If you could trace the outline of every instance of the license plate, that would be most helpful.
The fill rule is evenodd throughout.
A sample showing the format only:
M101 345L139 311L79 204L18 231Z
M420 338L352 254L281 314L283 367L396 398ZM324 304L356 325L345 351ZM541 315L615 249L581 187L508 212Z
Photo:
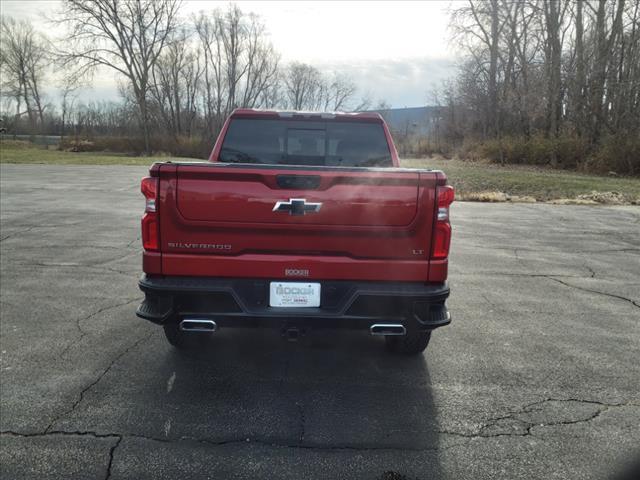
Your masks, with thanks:
M320 283L290 282L270 282L270 299L269 303L271 307L320 307Z

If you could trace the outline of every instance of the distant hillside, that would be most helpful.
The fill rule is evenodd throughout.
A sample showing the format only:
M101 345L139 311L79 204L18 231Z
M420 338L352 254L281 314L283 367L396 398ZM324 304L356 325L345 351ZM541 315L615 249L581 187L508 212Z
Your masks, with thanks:
M426 135L431 131L436 121L441 115L443 107L433 106L423 106L425 107L394 108L383 110L371 110L381 114L389 126L392 131L405 135Z

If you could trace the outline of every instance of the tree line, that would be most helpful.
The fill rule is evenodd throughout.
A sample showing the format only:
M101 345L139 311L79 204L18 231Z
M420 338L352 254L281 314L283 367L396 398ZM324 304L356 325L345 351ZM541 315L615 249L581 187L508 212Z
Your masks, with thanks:
M359 93L354 81L346 75L324 73L314 66L298 62L283 65L259 16L243 12L236 4L230 4L226 9L203 12L186 19L180 16L181 0L63 0L60 12L53 21L67 34L55 44L43 33L36 31L29 22L2 17L1 53L2 81L2 117L5 128L34 133L70 133L113 135L137 133L144 143L144 151L150 153L159 131L178 142L181 138L200 140L208 147L227 116L234 108L285 108L299 110L359 110L367 107L371 101ZM77 93L97 75L116 72L125 80L119 84L122 103L97 101L80 104ZM54 71L65 72L60 80L58 108L45 99L42 92Z
M555 166L588 167L590 163L604 162L603 167L626 173L640 173L640 0L604 0L584 1L562 0L472 0L456 6L450 19L455 43L463 50L463 60L458 76L437 90L436 100L447 108L440 125L442 134L450 144L480 145L482 153L502 162L548 163Z
M182 18L180 0L63 0L59 13L53 20L65 36L54 41L28 23L2 16L0 41L1 105L2 126L13 132L130 138L127 148L141 153L160 150L201 156L209 147L227 115L236 107L359 111L372 105L347 75L324 73L312 65L297 62L283 64L260 17L244 12L236 5ZM450 26L461 60L457 75L435 90L433 99L440 112L429 138L418 139L425 151L455 152L464 158L487 157L499 163L528 163L635 174L640 173L640 0L471 0L453 3ZM78 92L99 75L119 73L121 102L80 102ZM45 83L50 88L51 78L58 79L58 102L43 95ZM404 145L414 141L397 135ZM193 151L176 148L187 143Z

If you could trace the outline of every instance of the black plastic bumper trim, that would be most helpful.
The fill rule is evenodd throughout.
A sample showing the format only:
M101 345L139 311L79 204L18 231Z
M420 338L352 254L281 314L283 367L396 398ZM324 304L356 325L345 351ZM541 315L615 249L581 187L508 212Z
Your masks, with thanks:
M321 281L321 308L276 308L268 306L268 286L271 281L296 281L277 279L247 279L196 277L160 277L143 275L139 282L139 287L145 294L145 299L135 312L139 317L160 324L176 320L183 316L196 315L213 319L224 326L252 326L257 323L271 324L276 320L317 323L342 327L367 328L373 322L394 320L399 322L412 323L423 329L433 329L450 323L450 316L444 303L449 294L449 287L445 284L426 284L414 282Z

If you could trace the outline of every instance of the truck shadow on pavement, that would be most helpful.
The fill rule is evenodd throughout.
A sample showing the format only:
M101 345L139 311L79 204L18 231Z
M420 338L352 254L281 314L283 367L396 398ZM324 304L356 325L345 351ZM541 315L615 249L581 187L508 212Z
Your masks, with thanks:
M424 469L417 478L439 478L441 473L438 461L438 423L425 356L405 357L388 354L384 348L384 340L359 333L339 333L317 332L294 343L283 340L276 331L224 330L209 338L199 338L185 351L146 348L139 367L145 372L146 382L138 391L137 405L128 404L130 408L153 411L154 422L126 426L137 433L174 440L196 440L210 444L225 445L233 442L296 449L303 455L322 455L348 451L353 455L362 454L362 461L372 456L388 459L379 468L379 478L415 478L416 470L403 471L407 455L419 455ZM358 466L349 464L343 466L357 474ZM136 412L129 411L128 418L135 418Z

